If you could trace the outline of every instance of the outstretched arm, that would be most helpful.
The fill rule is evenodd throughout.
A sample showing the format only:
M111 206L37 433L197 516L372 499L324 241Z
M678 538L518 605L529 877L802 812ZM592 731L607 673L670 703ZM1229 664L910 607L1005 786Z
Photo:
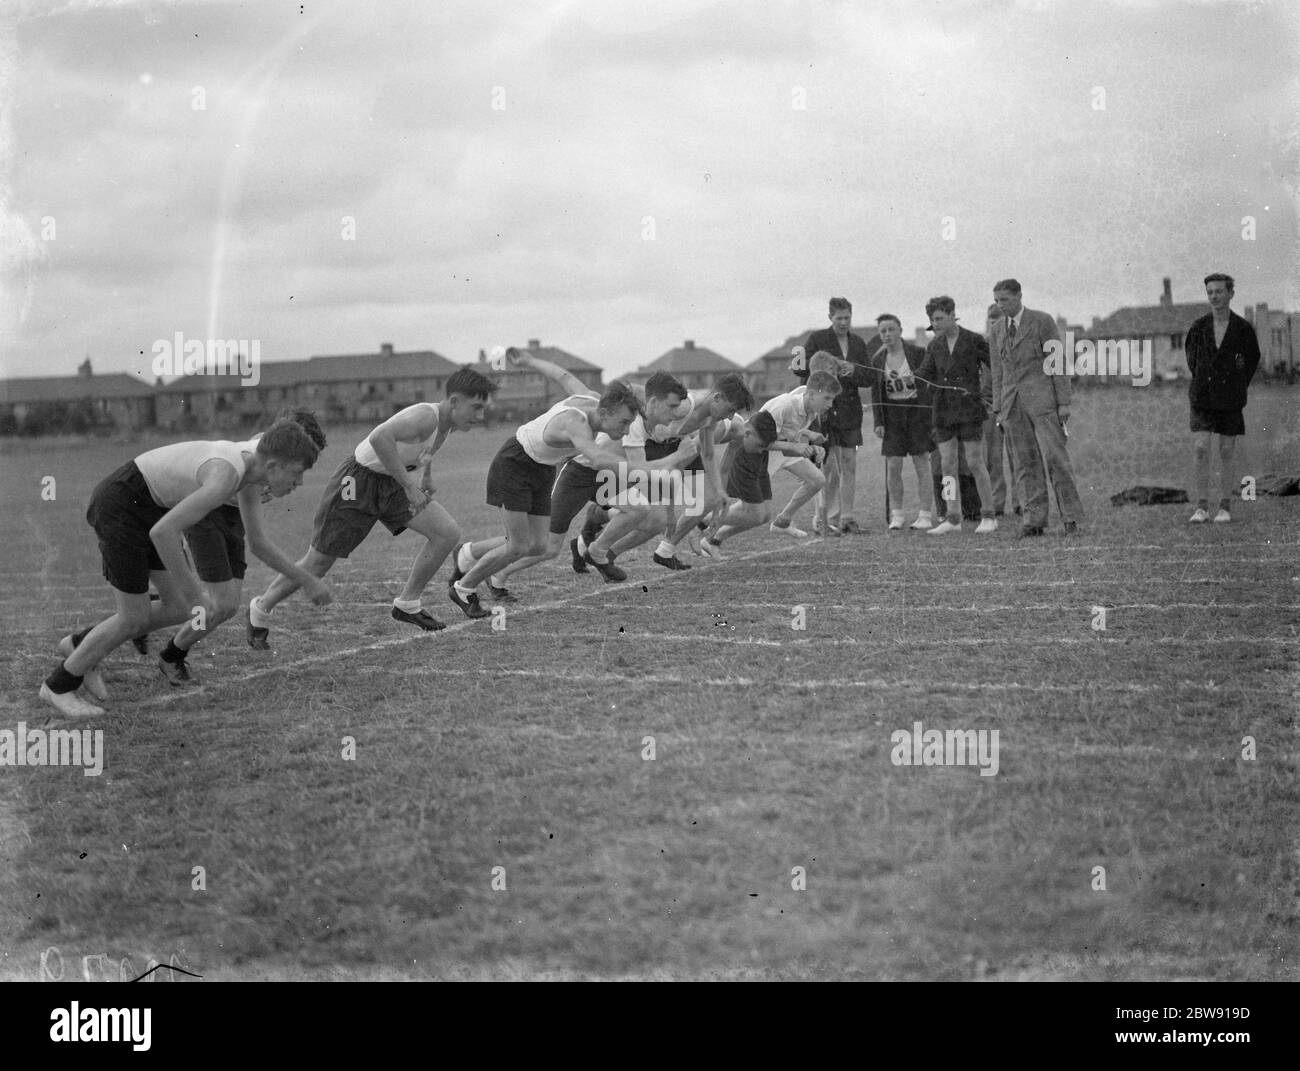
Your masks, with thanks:
M586 394L597 394L576 376L555 364L537 357L527 350L512 347L506 350L506 359L511 367L529 368L540 373L554 382L569 395Z

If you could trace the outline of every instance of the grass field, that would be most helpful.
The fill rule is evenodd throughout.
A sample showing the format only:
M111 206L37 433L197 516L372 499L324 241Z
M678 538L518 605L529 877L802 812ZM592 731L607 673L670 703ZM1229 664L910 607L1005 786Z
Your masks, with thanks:
M84 955L143 966L172 958L208 979L263 977L433 978L1296 979L1300 806L1297 764L1298 497L1238 504L1232 525L1187 526L1188 506L1111 508L1108 496L1137 482L1187 486L1190 452L1183 388L1079 392L1070 445L1089 519L1083 537L1014 542L1010 524L990 538L884 534L882 464L872 444L860 456L859 495L869 535L796 546L757 531L728 544L729 560L670 575L636 551L623 586L573 574L563 559L519 578L502 632L464 618L446 601L443 569L425 600L452 628L420 635L387 617L418 540L378 531L330 577L338 601L324 612L296 600L280 610L271 654L250 652L235 620L191 657L205 688L178 693L127 647L106 665L112 698L100 778L69 769L0 767L0 977L37 978L42 951L76 977ZM47 720L35 694L59 636L111 606L83 509L94 482L144 447L128 443L5 446L0 564L5 594L1 729ZM481 486L506 427L450 439L436 466L440 498L471 536L497 532ZM1300 470L1300 394L1255 389L1241 473ZM1000 731L1000 769L892 764L891 731L924 727ZM300 491L270 508L272 530L286 550L301 552L324 479L367 429L327 428L332 443ZM248 587L260 592L270 573L254 561ZM41 501L41 476L57 478L56 501ZM1107 608L1106 631L1093 630L1094 606ZM795 606L805 607L806 631L792 629ZM343 760L344 737L356 738L356 760Z

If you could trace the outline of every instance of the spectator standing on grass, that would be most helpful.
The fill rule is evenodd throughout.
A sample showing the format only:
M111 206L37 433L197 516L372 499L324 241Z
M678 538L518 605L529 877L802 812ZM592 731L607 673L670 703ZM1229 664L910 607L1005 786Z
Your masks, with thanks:
M925 306L936 336L929 345L917 376L931 384L934 436L940 452L945 481L958 488L959 447L963 445L982 505L978 534L987 534L997 530L984 454L983 427L986 414L980 395L980 373L989 363L988 343L982 336L958 325L953 298L945 295L931 299ZM931 536L961 531L962 514L960 499L949 501L946 520L930 530Z
M826 435L826 458L822 467L827 485L814 502L814 533L818 535L864 534L854 517L856 482L856 450L862 443L863 408L858 388L871 386L868 343L851 330L852 304L844 297L832 297L829 302L830 327L812 333L804 344L808 354L826 351L847 364L838 374L841 390L830 410L821 416L817 429ZM797 373L800 379L806 379L808 373Z
M1245 433L1243 410L1247 403L1247 389L1261 359L1257 338L1252 325L1229 308L1234 294L1234 278L1221 272L1205 276L1204 283L1211 312L1195 321L1188 330L1185 345L1186 358L1192 378L1189 387L1190 425L1193 436L1197 508L1189 519L1191 523L1203 523L1208 519L1211 435L1219 438L1220 480L1219 508L1212 520L1217 523L1229 523L1231 500L1235 487L1233 461L1237 439Z
M1071 383L1067 375L1048 375L1045 369L1045 343L1061 339L1055 321L1047 313L1025 308L1021 301L1022 287L1016 279L1006 279L994 284L994 299L1004 314L993 326L990 346L993 372L993 404L995 415L1011 443L1018 496L1024 510L1019 538L1044 535L1048 513L1048 491L1043 469L1055 488L1066 535L1076 535L1083 513L1068 453L1066 424L1070 413ZM1035 468L1033 443L1037 446L1044 466Z
M928 387L915 376L924 360L925 351L902 340L901 320L891 314L883 314L876 319L882 346L869 358L873 373L872 406L874 434L882 441L882 454L886 460L887 491L890 507L889 530L900 530L903 526L903 460L910 456L917 475L919 515L910 527L919 531L932 528L932 494L930 456L934 448L931 401Z
M1009 493L1013 513L1019 515L1021 511L1015 485L1014 466L1008 443L1004 449L1004 435L1001 427L994 418L992 402L992 373L991 364L981 367L981 397L988 415L984 427L984 439L986 447L986 466L989 472L995 520L1004 516ZM985 340L991 339L994 322L1002 317L1001 310L996 303L988 307ZM1036 442L1033 450L1038 459L1038 467L1041 468L1041 457L1037 455ZM1011 465L1011 477L1007 478L1006 465Z

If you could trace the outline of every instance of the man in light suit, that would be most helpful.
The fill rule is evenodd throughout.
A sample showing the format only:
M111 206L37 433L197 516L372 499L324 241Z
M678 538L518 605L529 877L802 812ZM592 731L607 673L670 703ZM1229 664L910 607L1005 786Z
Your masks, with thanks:
M1023 307L1021 286L1014 278L996 282L993 297L1004 314L992 327L991 350L994 416L1009 438L1015 462L1013 467L1023 513L1020 537L1043 535L1047 520L1048 496L1042 468L1036 466L1032 446L1036 442L1046 473L1055 488L1067 536L1076 534L1084 516L1067 450L1067 425L1072 387L1068 375L1048 375L1044 369L1046 342L1061 339L1054 320L1046 313Z

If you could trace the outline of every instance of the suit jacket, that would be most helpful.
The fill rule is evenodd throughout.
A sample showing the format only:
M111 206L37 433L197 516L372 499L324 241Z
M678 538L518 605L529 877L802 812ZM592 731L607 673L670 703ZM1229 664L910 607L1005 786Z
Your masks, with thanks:
M944 389L933 389L933 416L936 427L983 421L986 415L981 398L980 381L981 366L990 364L989 346L983 336L964 328L959 328L955 345L950 353L946 338L940 336L931 340L925 352L925 358L917 374Z
M1185 341L1186 358L1192 377L1189 389L1190 403L1194 408L1216 410L1242 410L1247 404L1247 387L1260 362L1260 352L1255 331L1250 323L1235 313L1230 313L1228 328L1221 347L1215 348L1212 313L1195 321L1189 329Z
M882 345L871 357L869 366L872 374L872 398L873 426L883 427L885 407L884 376L886 352ZM916 376L925 358L926 351L915 345L904 340L902 344L909 367ZM917 381L917 400L913 403L902 403L923 406L932 405L932 393L927 384Z
M851 330L848 335L848 357L844 358L834 329L829 327L812 333L805 343L806 356L810 359L818 350L826 350L838 359L844 359L862 367L851 375L837 377L841 386L841 394L835 398L830 409L819 418L818 425L823 432L834 428L845 432L861 428L863 411L859 388L872 386L872 375L868 367L869 346L861 337ZM806 383L809 374L806 370L795 374L801 383Z
M1024 308L1014 344L1009 344L1007 328L1009 320L1003 315L993 326L990 346L993 381L993 408L1003 418L1017 399L1029 415L1042 415L1056 412L1059 406L1069 406L1071 396L1071 380L1067 375L1049 376L1044 371L1045 343L1060 336L1055 321L1047 313Z

